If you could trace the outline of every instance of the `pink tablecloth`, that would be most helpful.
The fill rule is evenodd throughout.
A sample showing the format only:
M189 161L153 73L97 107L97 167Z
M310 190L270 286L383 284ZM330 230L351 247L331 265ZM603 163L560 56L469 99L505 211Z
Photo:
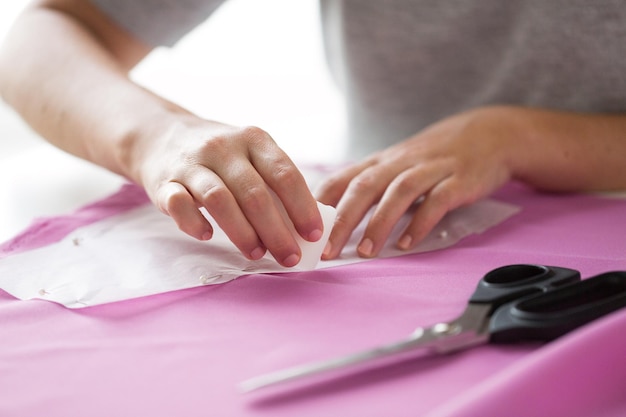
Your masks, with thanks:
M484 234L467 238L451 249L303 273L248 276L223 285L197 288L78 310L43 301L18 301L0 290L0 416L360 416L576 416L617 417L626 415L626 311L617 312L547 345L483 346L453 355L408 361L338 379L328 383L270 395L241 396L235 386L244 379L291 365L363 349L403 337L417 326L453 318L462 310L478 279L489 270L509 263L539 263L579 269L584 277L608 270L626 269L626 200L575 195L544 195L511 183L495 197L522 206L522 212ZM72 228L146 201L130 187L117 196L68 216L37 221L28 232L0 247L1 257L54 241Z

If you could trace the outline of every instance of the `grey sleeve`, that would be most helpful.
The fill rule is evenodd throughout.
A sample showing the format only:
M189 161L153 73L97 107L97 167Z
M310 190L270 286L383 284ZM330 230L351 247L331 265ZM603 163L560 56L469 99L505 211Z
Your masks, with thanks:
M119 25L151 46L172 46L182 37L208 18L212 12L218 8L225 0L89 0Z

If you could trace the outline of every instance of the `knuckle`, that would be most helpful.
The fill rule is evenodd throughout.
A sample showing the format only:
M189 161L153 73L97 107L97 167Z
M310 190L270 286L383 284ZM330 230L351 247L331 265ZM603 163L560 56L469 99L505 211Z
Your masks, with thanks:
M181 211L185 208L188 203L189 196L184 189L181 189L172 187L171 186L172 190L168 190L163 197L159 202L160 209L167 214L172 215Z
M403 196L408 194L412 194L416 188L415 182L411 176L407 175L400 175L394 179L393 183L393 187L397 195Z
M254 185L256 186L251 186L245 189L241 196L241 203L246 211L255 212L259 212L267 209L269 204L270 204L269 197L267 190L262 186L258 186Z
M272 138L267 132L260 128L256 126L245 126L241 128L241 136L247 139L248 142L258 144L262 143L273 142Z
M274 176L277 182L282 185L290 188L294 187L298 184L300 177L299 172L296 167L290 164L280 163L275 166L274 172Z
M452 207L454 199L455 194L455 190L451 187L436 187L430 192L428 196L429 204L434 209L438 211L448 211Z
M350 185L354 192L358 194L371 192L374 188L376 184L376 180L372 175L366 174L360 174L352 180Z
M227 202L229 198L230 193L228 189L224 186L220 185L215 185L206 190L202 195L203 203L205 207L210 208L219 208L224 206Z
M348 230L350 230L352 222L350 220L350 216L347 216L341 213L338 213L334 221L333 230L333 231L338 232L342 232Z
M379 211L377 210L370 219L369 225L369 229L377 230L379 227L383 226L385 227L393 223L396 220L385 211Z
M189 164L193 164L198 163L205 158L209 157L213 160L224 160L230 156L232 152L230 150L233 140L226 135L218 134L219 135L214 135L205 139L201 146L199 154L195 149L191 149L187 154L183 154L183 158Z
M205 142L205 146L212 148L219 149L223 149L227 147L231 140L227 135L223 135L219 134L217 135L212 136Z

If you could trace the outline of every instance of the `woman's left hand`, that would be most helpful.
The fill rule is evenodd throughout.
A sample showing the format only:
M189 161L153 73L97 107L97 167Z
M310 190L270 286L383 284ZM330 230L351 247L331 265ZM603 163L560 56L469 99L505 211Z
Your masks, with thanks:
M421 199L412 219L396 244L401 249L407 250L419 243L443 217L448 212L458 207L469 204L491 193L511 178L511 161L515 156L516 141L514 128L506 116L510 112L510 108L490 107L469 111L443 120L400 143L377 153L359 163L342 170L323 183L317 196L321 202L337 207L337 217L323 259L332 259L339 255L354 230L372 206L377 204L358 246L358 254L362 257L373 257L377 255L385 243L394 226L411 205Z

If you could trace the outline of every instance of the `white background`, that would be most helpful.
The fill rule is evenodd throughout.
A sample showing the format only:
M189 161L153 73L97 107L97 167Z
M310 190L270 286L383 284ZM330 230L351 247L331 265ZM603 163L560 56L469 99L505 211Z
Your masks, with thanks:
M239 125L256 125L266 129L298 164L341 162L344 150L343 129L344 114L340 95L335 88L325 66L319 24L318 0L229 0L210 19L187 36L172 49L157 49L134 71L133 76L137 81L205 117ZM81 205L107 195L117 189L122 180L103 170L65 154L49 145L30 130L10 108L0 101L0 242L8 239L28 225L33 218L67 213ZM0 1L0 41L4 41L8 29L25 4L24 0Z

